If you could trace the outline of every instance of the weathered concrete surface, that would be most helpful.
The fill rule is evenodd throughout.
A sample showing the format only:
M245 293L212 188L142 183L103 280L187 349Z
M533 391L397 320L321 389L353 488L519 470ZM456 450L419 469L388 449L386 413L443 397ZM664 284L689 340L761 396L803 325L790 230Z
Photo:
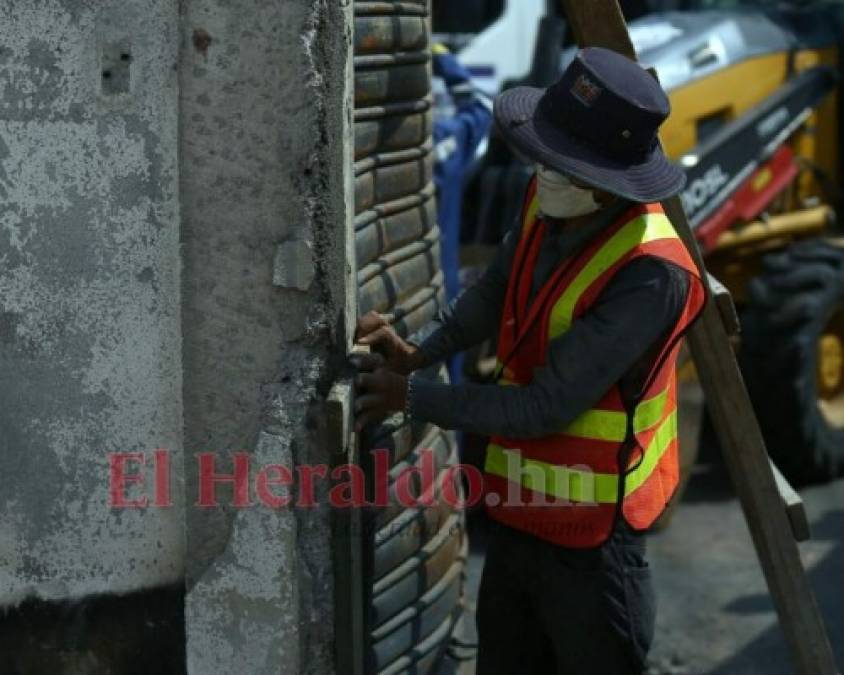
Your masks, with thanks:
M269 508L253 507L238 510L233 517L230 537L223 552L214 560L191 590L185 618L189 633L188 673L297 673L300 659L299 632L299 584L295 571L297 563L297 531L294 514L288 509L277 512ZM253 468L275 463L292 467L293 460L290 439L262 432L252 456ZM274 488L273 493L280 497L290 497L291 488ZM252 470L252 485L257 472Z
M348 3L323 0L190 0L183 3L180 73L184 335L186 484L189 505L197 495L195 452L216 452L218 472L231 472L233 452L254 450L252 461L302 465L329 462L330 452L320 440L320 403L335 376L348 334L349 312L347 238L350 155L343 136L350 123L346 75L351 41ZM329 514L325 509L273 510L260 505L241 510L231 507L231 487L220 487L220 508L189 508L187 516L187 660L190 673L327 673L332 671L333 600ZM287 270L283 253L303 245L313 260Z
M177 4L175 0L77 2L73 0L10 1L0 4L0 382L0 605L10 605L26 597L73 598L97 592L117 593L180 581L183 569L182 502L179 477L182 444L177 165ZM172 450L174 508L113 511L108 506L108 452L150 452L157 447Z
M231 488L219 488L220 508L196 508L196 452L215 452L217 472L230 472L233 452L252 452L252 479L265 462L292 465L330 463L321 407L350 339L354 293L351 227L350 70L350 2L322 0L145 0L93 2L37 0L0 4L0 281L0 607L31 597L63 602L28 605L5 625L32 621L32 649L55 652L50 668L111 668L138 647L127 634L109 655L108 626L119 626L121 613L144 603L143 589L159 588L161 611L143 624L178 632L182 581L188 579L186 667L193 672L324 673L333 671L333 597L328 509L230 508ZM108 508L108 452L151 452L158 447L170 449L173 508L113 511ZM89 631L83 615L94 602L108 618Z

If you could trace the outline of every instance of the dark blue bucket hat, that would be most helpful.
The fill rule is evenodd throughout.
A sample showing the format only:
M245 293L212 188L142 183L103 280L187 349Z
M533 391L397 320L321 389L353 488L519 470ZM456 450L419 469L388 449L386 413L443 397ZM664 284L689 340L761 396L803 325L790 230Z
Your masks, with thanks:
M668 97L655 79L635 62L613 51L601 48L587 48L580 51L557 83L546 89L519 87L506 91L496 99L494 111L497 126L504 137L517 151L538 163L582 182L637 202L656 202L677 194L685 184L685 172L668 162L659 145L656 133L671 111Z

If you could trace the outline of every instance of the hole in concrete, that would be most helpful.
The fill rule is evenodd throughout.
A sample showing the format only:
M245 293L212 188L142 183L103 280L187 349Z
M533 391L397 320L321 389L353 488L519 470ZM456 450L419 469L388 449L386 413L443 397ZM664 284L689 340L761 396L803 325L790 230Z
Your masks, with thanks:
M193 42L195 49L203 55L207 55L207 51L212 41L210 34L202 28L196 28L193 32Z
M129 93L131 80L131 48L128 37L101 45L101 61L100 59L102 93L106 95L116 95Z

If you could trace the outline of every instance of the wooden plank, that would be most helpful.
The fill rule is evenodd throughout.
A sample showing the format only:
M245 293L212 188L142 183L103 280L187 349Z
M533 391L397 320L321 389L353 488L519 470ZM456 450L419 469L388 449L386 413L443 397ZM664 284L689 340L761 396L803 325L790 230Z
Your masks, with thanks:
M723 284L710 274L706 273L710 288L711 295L714 299L717 306L726 330L729 336L737 336L740 332L740 323L737 311L731 295L729 291Z
M803 501L800 496L789 483L772 460L770 460L771 466L780 496L784 504L794 538L799 542L806 541L811 538L811 533L809 524Z
M730 344L723 320L715 303L709 301L701 317L689 333L688 341L706 397L713 423L724 450L725 462L739 498L797 672L803 675L835 675L837 671L826 630L800 559L796 542L780 497L758 424ZM600 46L614 50L635 59L635 53L617 0L561 0L576 39L581 46ZM664 203L667 214L707 280L701 255L679 199L676 197Z
M366 548L368 543L362 523L361 509L331 509L333 581L334 591L334 653L337 671L354 675L364 675L369 635L365 609L368 598L364 581L371 566L371 553L368 558ZM323 431L327 448L337 448L332 464L356 463L359 455L357 435L353 433L353 370L350 365L329 393L326 403L326 418ZM344 293L343 304L337 308L343 319L336 324L336 347L341 355L353 348L356 320L357 294L357 268L354 243L354 208L347 208L344 220L332 224L342 230L345 266L340 272L343 278ZM354 194L353 133L352 121L354 94L352 87L354 80L352 45L347 36L345 43L347 49L344 82L346 90L342 112L345 121L337 152L343 154L345 203L352 207ZM344 2L341 6L347 28L351 30L354 24L352 2ZM341 39L337 47L345 42Z
M338 663L349 675L364 675L368 633L365 629L365 603L368 595L365 588L368 548L371 548L371 539L365 536L361 508L332 509L336 628L335 639ZM360 456L357 435L353 431L353 386L350 378L336 382L328 396L326 410L326 429L330 446L338 449L335 466L343 464L357 464Z
M603 47L618 52L635 60L636 56L621 9L615 0L599 0L595 2L582 0L562 0L566 18L575 40L580 47Z
M749 529L798 673L808 675L812 673L832 675L837 672L824 625L802 566L797 546L773 476L762 436L718 311L712 303L687 339L705 392L713 424L723 447L725 462L745 514Z

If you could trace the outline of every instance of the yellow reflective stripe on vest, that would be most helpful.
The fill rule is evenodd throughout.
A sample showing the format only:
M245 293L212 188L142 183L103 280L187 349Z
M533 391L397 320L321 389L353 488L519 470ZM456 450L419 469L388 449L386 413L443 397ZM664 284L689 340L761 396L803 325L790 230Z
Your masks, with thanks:
M572 322L575 308L578 301L584 293L598 278L638 245L661 239L678 237L668 218L663 214L646 214L632 220L619 229L594 255L565 290L552 308L549 324L549 338L557 337L568 330Z
M562 433L575 437L595 440L621 442L626 439L627 431L627 414L622 411L615 411L599 409L591 409L582 414L566 427ZM643 401L637 406L634 415L634 431L638 433L649 429L659 422L663 414L668 395L668 388L653 397Z
M523 222L523 226L521 234L522 237L526 236L529 231L535 224L537 220L537 216L539 209L539 201L538 196L535 195L528 206Z
M489 444L484 468L486 472L507 479L513 478L524 487L551 497L577 502L590 503L616 503L618 494L618 475L592 472L581 468L554 465L522 457L518 451L506 449L499 445ZM664 420L651 441L639 466L627 475L625 483L625 497L639 488L653 472L670 444L677 436L677 414L675 409Z
M677 439L678 434L677 409L675 408L666 418L657 430L639 466L633 471L628 474L625 483L625 496L632 494L642 485L653 472L662 458L671 442Z
M627 431L627 414L622 411L607 410L595 408L585 412L559 432L570 436L593 440L616 442L621 442L626 439ZM648 430L658 423L662 416L668 396L668 387L654 397L642 401L637 407L634 414L634 431L638 433ZM503 377L498 381L498 385L509 386L521 386Z
M494 373L502 373L496 382L496 383L500 385L518 385L513 380L507 377L507 373L512 374L509 368L504 368L504 364L499 360L501 359L496 358L495 367Z

